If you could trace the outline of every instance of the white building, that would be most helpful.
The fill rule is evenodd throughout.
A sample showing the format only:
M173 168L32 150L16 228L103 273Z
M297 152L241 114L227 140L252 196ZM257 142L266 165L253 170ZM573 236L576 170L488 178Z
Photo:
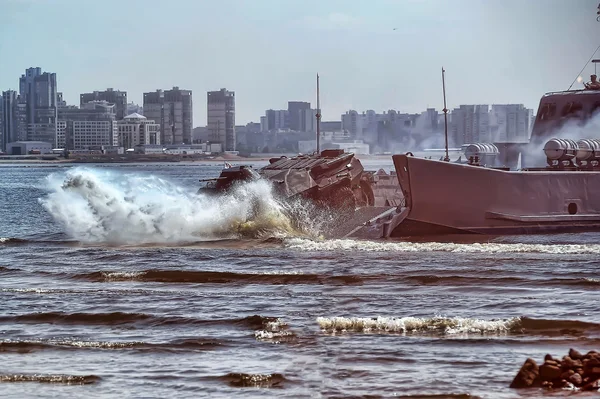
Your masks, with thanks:
M47 142L33 141L17 141L19 142L8 143L7 148L7 154L12 155L27 155L31 153L47 154L52 153L52 144Z
M146 144L144 145L139 145L135 146L134 151L135 153L148 155L149 154L163 154L165 150L162 145L156 145ZM132 148L128 148L129 151Z
M72 121L72 127L73 149L89 149L89 147L104 146L118 146L119 142L118 137L118 130L117 121Z
M153 120L149 120L141 114L134 113L127 116L122 120L117 122L118 128L118 144L126 149L130 149L142 145L160 145L160 125Z
M525 108L523 104L503 104L501 105L492 105L490 113L490 128L491 142L498 143L528 143L533 122L533 110Z
M197 155L205 153L207 148L206 143L196 145L184 145L170 146L166 146L164 152L165 154L178 155Z
M73 151L88 150L92 147L104 147L108 146L112 147L118 145L118 132L116 118L114 111L116 105L103 101L92 101L85 104L80 108L74 107L61 107L58 111L58 119L54 145L58 148L67 148Z
M458 108L454 109L450 115L450 123L449 134L455 146L479 142L492 143L528 143L533 123L533 110L525 108L523 104L495 104L489 109L488 105L462 105Z
M363 130L365 122L365 115L361 114L354 110L350 110L341 116L342 130L346 130L350 133L351 137L359 139L363 137Z
M460 105L460 107L453 110L451 114L450 135L453 141L453 146L460 146L466 144L481 142L491 142L489 122L489 105Z

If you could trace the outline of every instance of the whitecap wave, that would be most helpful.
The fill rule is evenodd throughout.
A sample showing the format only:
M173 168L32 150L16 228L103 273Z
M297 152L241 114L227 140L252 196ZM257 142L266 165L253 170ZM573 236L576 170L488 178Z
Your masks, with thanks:
M343 332L366 332L418 333L469 334L506 333L520 324L519 317L504 319L490 320L456 317L449 318L437 316L429 318L409 317L396 318L392 317L362 318L358 317L318 317L317 322L322 330L330 333Z
M556 254L600 254L600 244L538 244L474 243L466 244L431 242L421 242L417 243L409 242L370 241L346 239L328 240L318 240L294 237L285 240L286 248L303 251L356 251L379 252L443 252L466 253L533 253Z

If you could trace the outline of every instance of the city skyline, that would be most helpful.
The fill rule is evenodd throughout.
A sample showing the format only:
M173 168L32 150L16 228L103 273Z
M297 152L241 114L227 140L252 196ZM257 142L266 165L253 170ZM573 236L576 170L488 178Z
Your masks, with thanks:
M315 102L314 76L320 73L323 120L336 120L348 109L398 110L414 114L428 108L442 109L440 70L442 65L446 68L448 108L464 104L502 104L519 103L536 110L542 93L568 88L595 48L596 22L588 13L598 5L590 0L575 2L552 0L543 4L510 0L501 3L467 0L450 3L421 0L358 2L275 1L265 0L258 3L232 0L227 3L176 1L177 7L157 5L150 8L136 0L127 1L128 10L136 10L143 18L133 18L113 1L79 4L73 1L0 0L8 18L0 31L0 50L11 57L3 58L0 74L0 88L18 90L17 79L25 68L38 67L57 74L58 86L68 104L79 104L79 95L111 87L128 92L128 102L143 104L142 94L163 87L179 86L200 94L194 102L195 127L205 125L207 104L204 93L226 87L236 92L236 124L256 122L266 109L284 108L288 101ZM107 30L88 30L84 19L68 17L86 13L92 14L111 25L110 34L126 40L106 40ZM178 20L152 41L147 28L159 22ZM227 32L216 40L212 33L224 20L228 21ZM67 19L70 23L56 26L49 21ZM581 74L586 81L593 70L592 66ZM45 28L52 28L55 35L40 34ZM156 57L148 56L148 51L159 51ZM27 51L22 51L22 41L27 43Z

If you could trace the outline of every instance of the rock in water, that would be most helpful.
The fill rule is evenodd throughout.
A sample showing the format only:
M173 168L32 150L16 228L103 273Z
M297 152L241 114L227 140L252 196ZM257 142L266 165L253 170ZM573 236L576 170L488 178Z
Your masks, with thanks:
M583 358L583 355L575 349L571 348L569 351L569 357L574 360L579 360Z
M565 356L560 360L547 354L544 359L544 363L538 367L535 361L530 358L527 359L510 385L511 388L521 388L542 387L549 390L562 389L588 391L600 391L600 353L596 351L590 351L584 355L574 349L570 349L569 354Z
M539 367L533 359L527 358L525 362L516 376L509 387L514 388L524 388L533 387L535 383L539 376Z

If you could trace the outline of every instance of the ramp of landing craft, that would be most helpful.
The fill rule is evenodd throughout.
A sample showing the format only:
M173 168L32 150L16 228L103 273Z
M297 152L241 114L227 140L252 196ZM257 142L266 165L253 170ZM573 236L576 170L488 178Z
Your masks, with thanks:
M370 238L374 239L386 237L386 232L383 226L387 223L392 223L394 228L400 220L401 213L397 206L384 206L372 207L366 206L356 210L352 216L340 217L340 223L332 230L327 234L328 238L360 237L365 238Z

